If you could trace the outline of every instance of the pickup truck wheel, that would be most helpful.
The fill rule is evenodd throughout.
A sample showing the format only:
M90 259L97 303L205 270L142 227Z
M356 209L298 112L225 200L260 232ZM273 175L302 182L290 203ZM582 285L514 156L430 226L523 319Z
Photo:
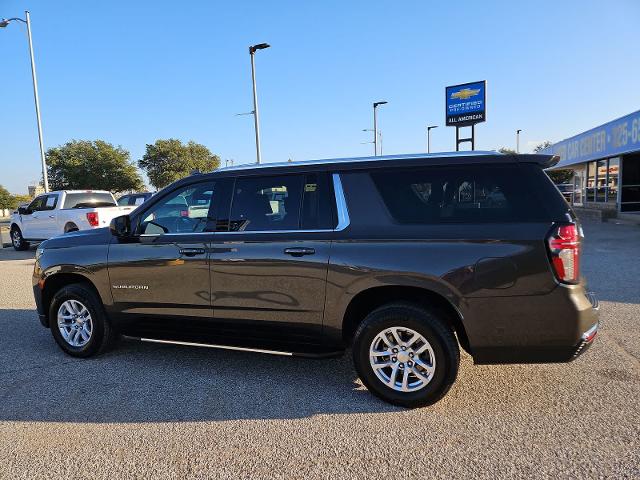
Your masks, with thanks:
M53 297L49 311L50 326L54 338L63 351L74 357L89 357L103 352L112 344L116 334L112 329L102 303L94 291L85 285L81 284L71 284L60 289Z
M11 230L10 234L13 247L16 251L24 251L29 249L30 244L24 240L20 229L15 225Z
M362 381L371 393L392 404L410 408L434 404L448 392L456 378L459 366L459 348L453 332L437 312L420 306L406 303L393 303L379 308L370 313L359 326L356 332L353 346L353 356L355 367Z
M64 229L64 233L68 233L78 231L79 229L76 225L72 223L68 223L65 227Z

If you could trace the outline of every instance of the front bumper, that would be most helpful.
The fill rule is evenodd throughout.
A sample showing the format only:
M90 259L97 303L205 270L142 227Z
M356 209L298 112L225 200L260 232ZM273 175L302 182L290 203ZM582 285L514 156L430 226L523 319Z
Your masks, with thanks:
M40 322L44 327L49 328L48 317L43 304L43 279L41 275L41 271L39 259L36 258L34 269L32 277L32 285L35 303Z
M44 310L42 299L42 291L37 283L33 288L34 297L36 305L36 310L37 310L40 322L44 327L49 327L48 320L47 316Z

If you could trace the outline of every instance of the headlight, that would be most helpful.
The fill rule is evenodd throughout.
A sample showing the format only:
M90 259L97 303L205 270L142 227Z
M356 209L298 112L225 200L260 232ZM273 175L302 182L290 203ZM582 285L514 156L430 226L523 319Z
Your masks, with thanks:
M44 252L44 248L40 246L36 249L36 253L35 257L37 261L40 257L41 257Z

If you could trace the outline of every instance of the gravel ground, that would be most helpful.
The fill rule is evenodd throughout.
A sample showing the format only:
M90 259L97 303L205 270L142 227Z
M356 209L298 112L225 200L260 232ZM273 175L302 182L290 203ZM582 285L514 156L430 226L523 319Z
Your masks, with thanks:
M348 356L329 360L310 360L123 341L115 350L101 357L82 361L65 356L55 345L49 331L39 326L30 289L33 252L20 253L0 249L0 478L308 478L374 478L387 476L453 478L535 477L540 478L640 478L640 280L640 227L595 223L585 227L587 238L583 270L600 299L603 330L590 350L573 363L553 365L476 366L464 355L457 383L443 400L428 409L405 410L387 405L368 394L357 379Z

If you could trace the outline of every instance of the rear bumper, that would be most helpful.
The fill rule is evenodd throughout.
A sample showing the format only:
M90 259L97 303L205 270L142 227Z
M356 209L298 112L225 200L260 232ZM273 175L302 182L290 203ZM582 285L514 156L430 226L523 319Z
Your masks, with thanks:
M583 353L590 347L594 340L599 330L599 323L597 323L590 328L590 329L583 333L581 340L576 349L573 355L572 360L576 358Z
M490 317L483 318L485 330L469 336L472 355L476 364L535 363L551 363L572 361L587 350L594 340L599 328L598 313L599 305L595 294L585 291L581 285L567 286L562 285L547 295L524 297L506 297L474 300L471 304L477 303L479 308L492 312Z

